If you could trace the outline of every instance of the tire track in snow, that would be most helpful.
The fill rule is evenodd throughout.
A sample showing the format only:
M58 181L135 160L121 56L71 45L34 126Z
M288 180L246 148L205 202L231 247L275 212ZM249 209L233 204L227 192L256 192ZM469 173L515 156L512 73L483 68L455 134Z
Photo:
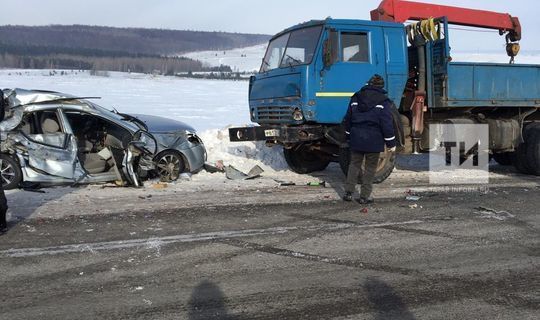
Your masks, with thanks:
M346 223L325 224L306 226L282 227L275 227L263 229L254 229L227 231L221 231L205 233L156 237L140 239L135 239L101 242L74 244L56 246L29 248L21 248L4 250L0 251L0 256L15 257L28 257L46 255L91 252L133 248L156 248L167 244L197 242L246 237L272 235L285 234L297 231L331 231L358 228L374 228L388 226L418 224L424 222L421 220L408 220L410 221L367 224L361 225Z

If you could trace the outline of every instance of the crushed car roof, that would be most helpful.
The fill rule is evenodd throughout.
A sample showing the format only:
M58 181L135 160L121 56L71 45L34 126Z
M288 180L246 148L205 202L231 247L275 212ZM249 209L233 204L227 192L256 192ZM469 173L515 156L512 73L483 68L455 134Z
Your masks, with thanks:
M13 89L3 89L4 95L6 97L10 107L25 106L23 105L37 104L48 103L60 101L98 98L100 97L83 97L75 96L58 92L41 90L29 90L18 88Z

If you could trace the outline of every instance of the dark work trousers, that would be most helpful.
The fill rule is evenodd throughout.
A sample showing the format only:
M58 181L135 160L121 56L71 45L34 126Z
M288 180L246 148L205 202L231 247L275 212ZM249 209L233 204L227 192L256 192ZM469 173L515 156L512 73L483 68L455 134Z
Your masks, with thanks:
M0 229L6 228L7 227L6 214L8 209L7 202L4 191L1 185L0 186Z
M352 151L345 187L345 191L348 192L354 193L356 185L360 179L361 181L361 188L360 197L366 199L370 197L373 189L373 182L378 164L380 153L361 153ZM363 171L362 169L362 164L365 158L365 166Z

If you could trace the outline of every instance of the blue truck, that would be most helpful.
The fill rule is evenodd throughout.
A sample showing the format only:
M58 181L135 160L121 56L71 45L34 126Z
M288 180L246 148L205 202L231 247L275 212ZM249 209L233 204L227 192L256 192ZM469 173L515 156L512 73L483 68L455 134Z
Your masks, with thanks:
M415 3L406 1L385 0L372 15L372 21L335 19L315 20L296 25L277 34L270 40L259 73L251 77L249 84L249 104L251 120L260 126L229 129L230 141L265 140L268 146L282 145L286 161L292 170L298 173L308 173L325 169L330 162L338 162L346 173L350 151L344 146L345 137L341 122L347 110L350 97L363 86L372 75L381 74L385 80L388 95L395 105L393 113L401 153L415 153L429 150L429 125L433 123L482 123L490 125L490 154L502 165L514 164L521 173L540 175L540 65L525 65L512 63L519 50L521 31L518 18L492 12ZM449 23L461 25L499 29L501 35L506 34L507 52L511 59L509 64L452 62L449 40ZM395 153L385 152L381 157L376 176L377 183L386 179L394 169ZM395 10L394 15L402 14L401 19L420 20L416 23L404 24L388 17L390 10ZM433 13L440 14L433 19ZM502 23L501 17L508 18Z

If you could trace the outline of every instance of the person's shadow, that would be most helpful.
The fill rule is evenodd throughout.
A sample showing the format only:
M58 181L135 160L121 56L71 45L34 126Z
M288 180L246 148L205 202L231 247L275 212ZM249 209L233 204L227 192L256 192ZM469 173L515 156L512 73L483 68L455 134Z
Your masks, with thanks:
M236 317L229 315L225 303L225 296L219 287L215 284L206 280L198 284L193 290L189 303L189 320L204 320L208 319L231 320L236 320Z
M366 290L368 299L372 305L376 314L375 319L380 320L400 319L403 320L415 320L415 318L409 310L401 297L393 288L386 283L374 277L369 277L364 284L364 289Z

